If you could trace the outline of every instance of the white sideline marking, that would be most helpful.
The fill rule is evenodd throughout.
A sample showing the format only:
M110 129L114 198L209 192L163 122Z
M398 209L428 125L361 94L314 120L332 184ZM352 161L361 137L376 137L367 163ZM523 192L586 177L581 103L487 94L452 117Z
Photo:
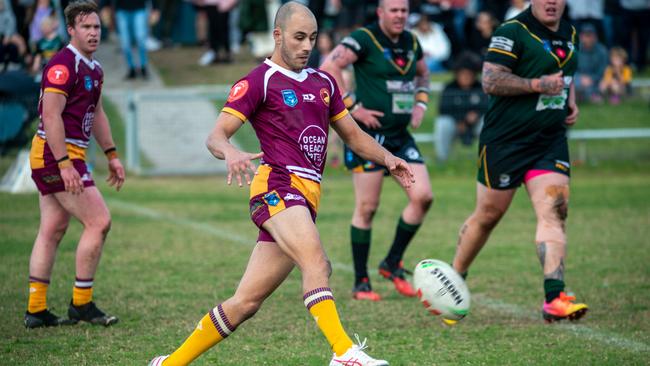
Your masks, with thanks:
M127 211L156 220L166 221L214 235L222 239L229 240L241 245L254 246L255 239L238 235L228 230L220 229L214 225L178 217L159 211L123 201L118 199L106 199L111 207ZM584 325L574 324L555 324L553 326L579 336L618 348L640 353L650 351L650 346L642 342L631 340L613 333L595 330ZM481 294L473 295L474 300L489 309L513 315L518 318L533 320L541 320L539 313L524 309L523 307L487 297ZM353 272L353 266L332 260L332 267L347 272Z

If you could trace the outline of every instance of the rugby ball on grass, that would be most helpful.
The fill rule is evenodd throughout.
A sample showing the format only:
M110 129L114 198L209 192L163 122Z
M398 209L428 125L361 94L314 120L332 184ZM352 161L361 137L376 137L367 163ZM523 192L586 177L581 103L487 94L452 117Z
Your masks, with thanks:
M448 264L442 261L434 259L425 259L418 263L414 271L414 283L416 292L418 297L421 302L430 313L441 316L446 320L457 321L463 318L469 313L470 305L470 293L462 277Z

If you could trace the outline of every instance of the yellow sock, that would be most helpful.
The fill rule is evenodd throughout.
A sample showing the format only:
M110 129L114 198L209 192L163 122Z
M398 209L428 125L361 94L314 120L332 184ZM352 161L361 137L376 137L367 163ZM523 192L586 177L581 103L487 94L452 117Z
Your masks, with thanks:
M187 365L210 348L224 339L232 333L235 329L228 320L221 306L222 305L218 305L201 319L192 333L178 349L173 353L163 362L163 366L174 366Z
M49 284L49 280L41 280L30 276L29 289L28 312L32 313L36 313L47 309L47 292Z
M305 305L316 321L318 326L327 339L330 344L332 349L338 357L343 354L354 344L343 328L339 318L333 296L330 288L324 287L312 290L306 293L303 297Z
M79 306L84 305L92 301L93 287L93 279L84 279L76 278L75 285L73 289L73 293L72 300L74 306Z

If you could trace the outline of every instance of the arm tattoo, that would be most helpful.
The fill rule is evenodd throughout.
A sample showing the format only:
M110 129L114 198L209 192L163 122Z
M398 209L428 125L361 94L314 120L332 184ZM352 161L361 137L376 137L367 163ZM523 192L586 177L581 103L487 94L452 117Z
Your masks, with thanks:
M522 78L512 73L510 69L504 66L488 62L484 62L482 73L482 82L484 91L488 94L499 96L512 96L533 93L532 79Z

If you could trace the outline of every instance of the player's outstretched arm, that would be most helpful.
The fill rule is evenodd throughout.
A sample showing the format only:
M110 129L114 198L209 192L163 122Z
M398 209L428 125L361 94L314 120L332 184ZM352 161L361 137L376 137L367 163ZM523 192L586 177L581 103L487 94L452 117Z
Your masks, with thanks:
M109 186L115 186L117 191L119 191L124 183L125 179L125 170L118 156L115 144L113 140L109 121L103 107L102 99L100 98L96 108L95 119L93 126L93 134L100 147L105 153L108 161L109 175L106 181L108 182Z
M237 179L239 187L243 186L242 176L249 186L251 182L250 173L255 173L256 167L252 160L258 159L262 157L264 153L260 152L255 154L241 151L231 144L229 139L243 124L239 118L226 112L221 112L218 117L215 125L206 142L207 149L217 158L226 161L228 171L227 180L227 184L231 185L233 176Z
M414 183L414 175L409 165L403 160L395 156L388 151L369 135L359 128L359 127L349 114L332 124L333 128L342 139L352 150L363 158L384 166L388 168L391 174L396 177L403 187L408 188Z
M511 69L505 66L489 62L484 62L482 72L482 84L484 91L488 94L498 96L512 96L525 94L538 93L554 95L560 94L564 87L564 81L562 75L562 71L549 75L544 75L540 78L523 78L513 74Z
M64 183L65 190L73 194L78 194L84 191L83 183L80 176L72 164L69 158L66 145L64 123L62 117L62 113L65 107L67 99L63 94L48 92L44 92L42 99L43 107L42 116L43 124L48 144L59 166L61 177Z

